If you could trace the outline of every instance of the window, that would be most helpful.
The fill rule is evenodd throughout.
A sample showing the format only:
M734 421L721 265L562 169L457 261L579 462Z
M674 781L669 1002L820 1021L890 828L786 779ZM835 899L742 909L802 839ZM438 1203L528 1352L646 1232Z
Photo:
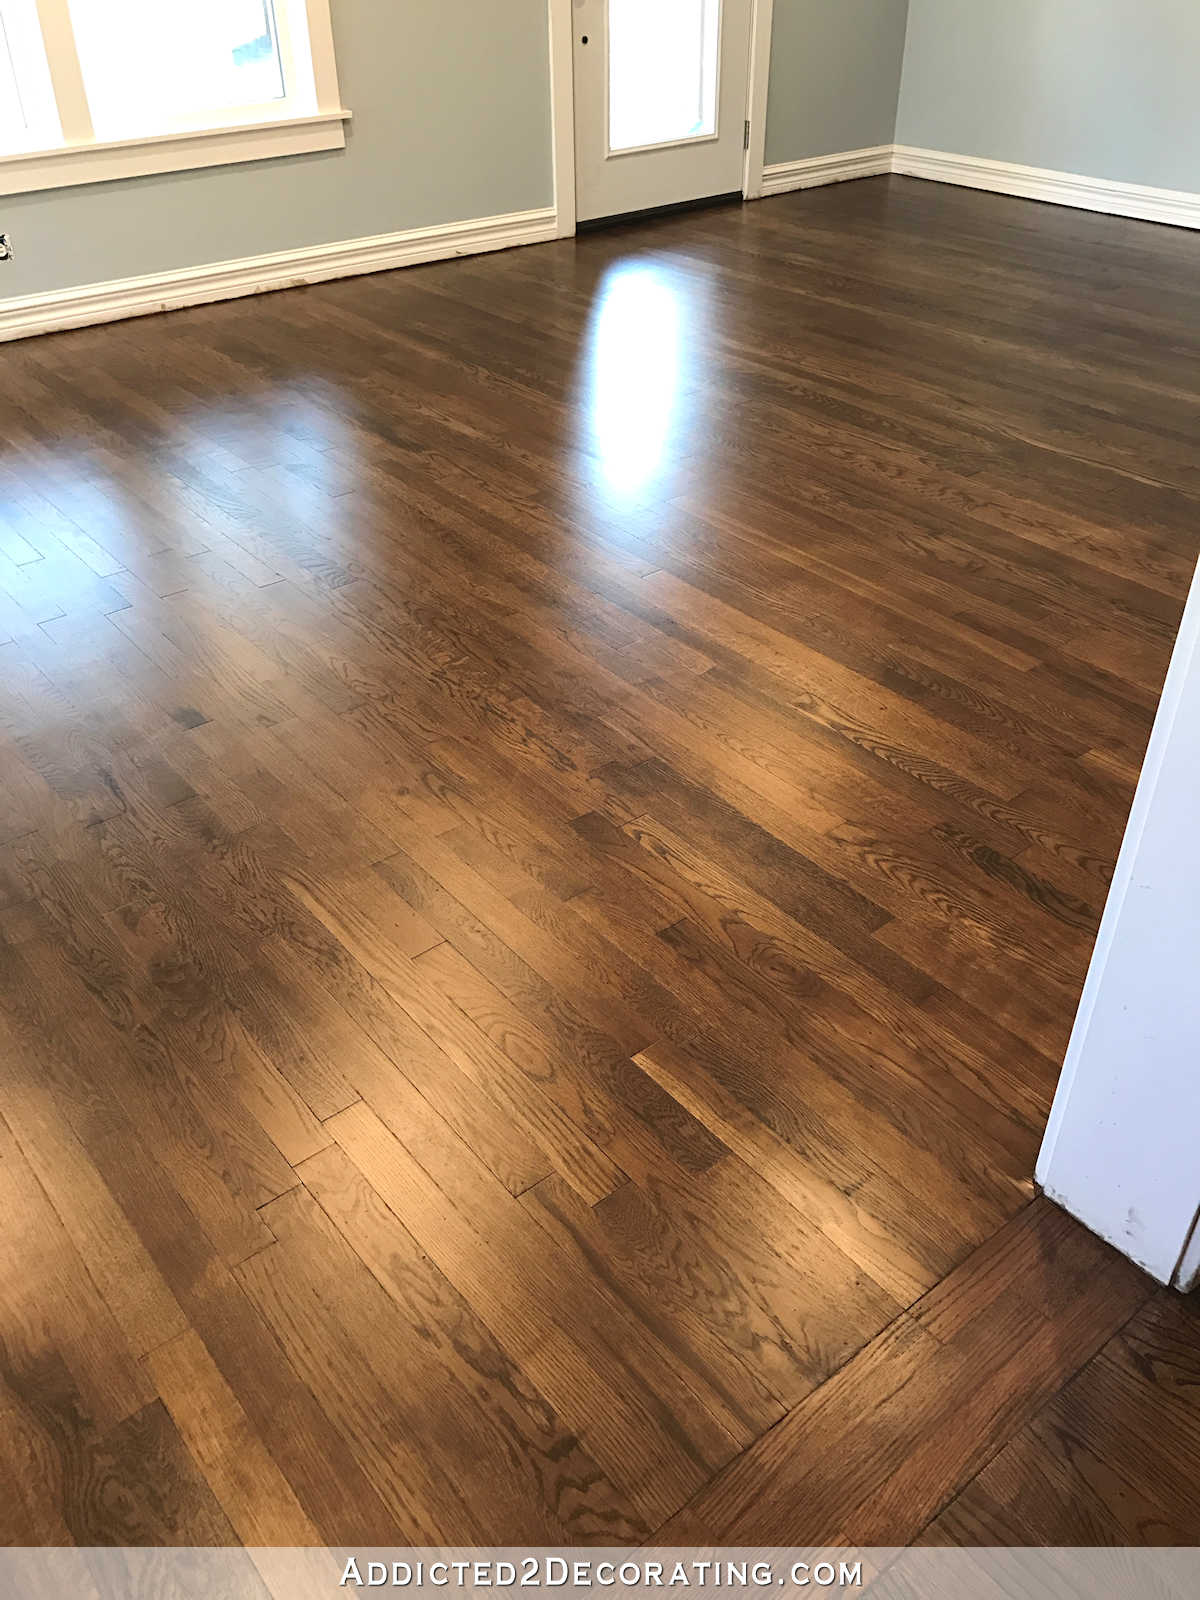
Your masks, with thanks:
M608 0L609 150L615 152L712 137L716 134L717 85L720 44L720 0Z
M173 7L161 0L70 0L71 18L93 125L99 137L121 137L131 133L157 132L210 119L216 114L249 118L270 114L287 97L280 28L272 0L188 0ZM279 11L288 37L289 5L281 0ZM170 27L162 26L163 12L175 11Z
M25 140L27 129L26 117L18 85L7 28L0 14L0 138L6 148L19 147Z
M35 0L0 0L0 153L29 150L54 142L59 138L59 126Z
M333 64L327 0L0 0L0 194L342 146L346 113L340 107Z

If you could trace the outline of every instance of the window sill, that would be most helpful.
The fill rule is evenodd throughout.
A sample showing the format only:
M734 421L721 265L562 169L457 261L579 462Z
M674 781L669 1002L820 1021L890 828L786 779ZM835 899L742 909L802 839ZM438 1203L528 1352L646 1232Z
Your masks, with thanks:
M227 127L180 130L165 135L62 146L54 149L0 156L0 196L287 156L345 147L345 125L352 113L341 109L306 116Z

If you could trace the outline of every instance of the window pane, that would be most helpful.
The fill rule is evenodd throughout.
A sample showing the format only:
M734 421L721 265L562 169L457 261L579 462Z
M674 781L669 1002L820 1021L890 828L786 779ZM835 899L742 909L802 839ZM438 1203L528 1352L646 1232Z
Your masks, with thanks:
M71 0L71 12L96 136L113 137L129 132L153 133L205 120L219 121L222 110L259 106L282 98L285 90L272 0Z
M27 122L16 78L16 73L4 18L0 12L0 151L15 150L25 143L27 135Z
M34 0L0 0L0 153L11 153L51 147L60 139L57 111L43 49L41 31Z
M720 0L609 0L609 148L615 151L715 134L719 45Z

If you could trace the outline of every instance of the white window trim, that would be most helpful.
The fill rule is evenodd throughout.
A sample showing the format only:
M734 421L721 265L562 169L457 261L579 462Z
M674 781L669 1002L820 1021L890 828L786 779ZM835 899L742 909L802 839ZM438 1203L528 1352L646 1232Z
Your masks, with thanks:
M0 197L51 189L345 148L345 126L352 114L340 104L328 0L305 0L317 110L305 115L264 116L234 124L173 130L167 133L104 141L94 139L73 52L69 59L65 86L61 62L51 66L66 138L60 146L36 151L20 151L0 156ZM65 0L38 0L50 47L58 18L65 15Z

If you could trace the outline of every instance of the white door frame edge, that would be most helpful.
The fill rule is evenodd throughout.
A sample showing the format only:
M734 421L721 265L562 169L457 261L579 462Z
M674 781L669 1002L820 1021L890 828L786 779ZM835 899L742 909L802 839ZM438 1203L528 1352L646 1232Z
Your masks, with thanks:
M547 0L551 89L551 111L555 205L559 237L570 237L576 232L573 0ZM751 43L746 115L751 128L743 169L743 197L756 199L762 195L765 152L765 133L772 21L774 0L751 0Z

